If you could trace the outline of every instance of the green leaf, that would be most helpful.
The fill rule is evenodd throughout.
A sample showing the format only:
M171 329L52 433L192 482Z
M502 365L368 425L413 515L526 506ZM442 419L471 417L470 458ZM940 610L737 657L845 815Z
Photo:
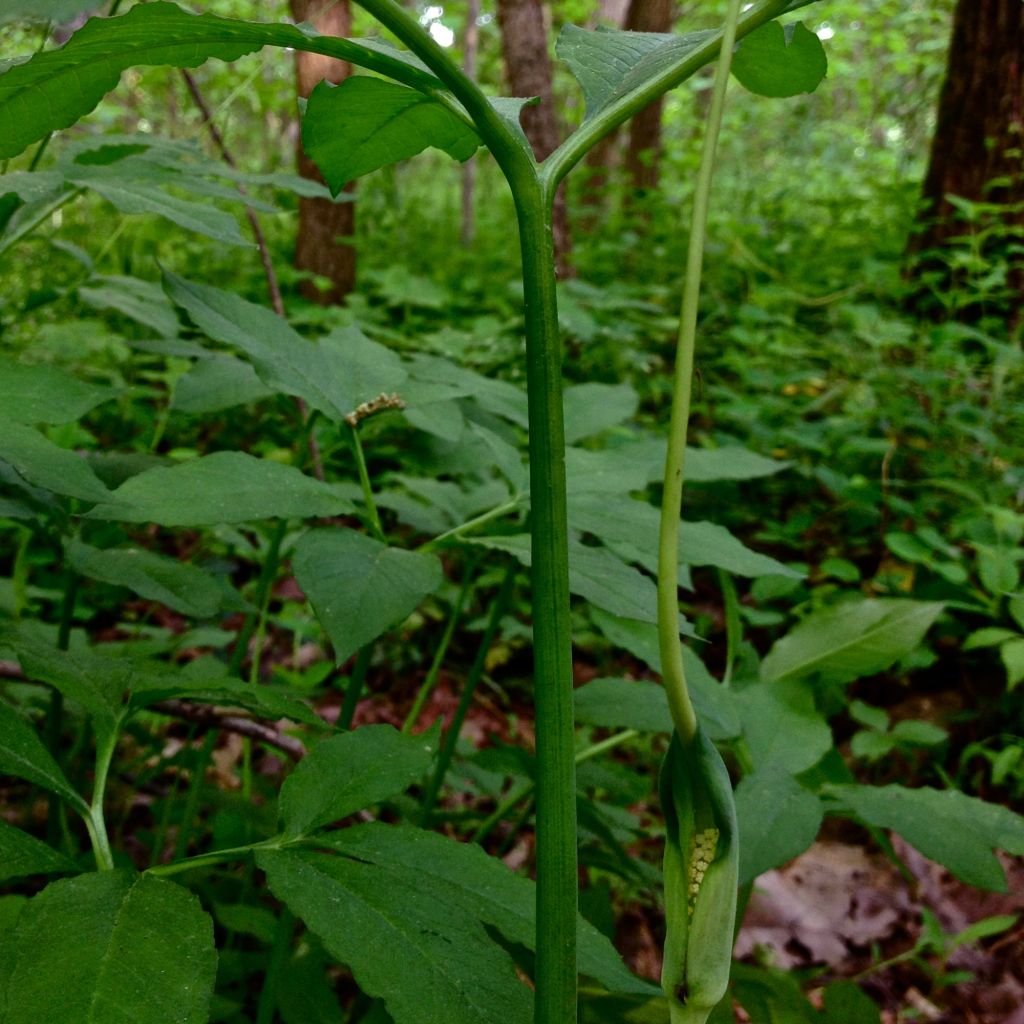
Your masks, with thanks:
M839 981L827 986L824 992L824 1007L827 1024L881 1024L880 1012L876 1004L852 981Z
M530 995L509 976L510 960L482 927L496 929L510 942L535 950L535 887L529 880L517 875L474 845L456 843L435 833L374 823L323 835L317 842L337 855L283 853L258 854L273 891L299 914L338 959L352 967L362 990L382 997L397 1024L437 1020L452 1022L530 1021ZM581 918L577 920L579 972L617 993L652 994L654 987L630 974L607 939ZM327 892L355 906L360 917L368 915L365 930L325 911L317 892L317 876L329 878ZM494 986L498 989L493 1006L477 1000Z
M613 385L591 382L568 387L564 393L565 440L568 445L582 439L593 436L631 419L637 411L639 400L634 388L628 383Z
M367 76L351 76L337 85L322 81L311 93L302 122L302 142L306 153L316 163L335 196L348 183L374 170L412 157L429 147L440 149L462 162L474 154L481 143L474 129L448 107L419 91Z
M557 56L566 63L582 88L586 104L586 120L592 118L611 103L623 97L657 75L693 55L717 34L713 32L700 32L683 35L629 32L607 30L589 31L567 24L559 35L556 47Z
M45 24L54 23L59 24L70 20L80 13L95 11L102 5L102 0L5 0L0 15L0 24L23 20L28 20Z
M120 871L110 871L54 882L25 905L18 918L13 940L14 960L0 1006L0 1015L6 1024L55 1024L58 1020L86 1024L205 1024L217 966L212 922L193 894L170 882Z
M48 845L0 819L0 882L35 875L73 873L79 870L74 862Z
M422 779L430 765L435 750L425 736L407 736L389 725L370 725L326 740L317 745L283 783L279 800L281 826L285 837L294 838L305 835L364 808L401 793Z
M570 527L592 534L611 546L621 555L637 562L652 573L657 573L657 544L660 512L648 502L614 495L587 493L570 495L568 512ZM731 534L726 528L713 523L683 521L680 530L680 563L688 565L713 565L738 575L753 577L772 575L800 578L800 574L774 559L751 550Z
M166 292L210 338L235 347L247 354L262 382L275 391L297 396L337 423L363 403L398 388L407 376L396 354L367 339L355 328L339 331L317 341L306 340L270 309L251 303L230 292L195 283L165 272L164 281Z
M51 492L91 502L116 502L115 498L96 476L85 460L72 451L58 446L32 427L0 418L0 460L7 462L28 482Z
M810 688L795 679L790 679L750 686L736 694L745 737L754 763L759 771L776 770L795 774L811 767L832 747L832 733L824 717L817 712Z
M785 772L770 769L745 776L736 788L735 795L740 841L740 860L738 884L742 886L765 872L785 863L802 853L814 842L823 819L824 809L820 800Z
M157 601L182 614L201 619L212 617L221 608L223 592L220 585L212 576L197 567L166 556L135 548L102 550L73 539L66 544L66 552L69 563L80 574L112 585L126 587L145 599Z
M263 384L250 364L233 356L218 354L207 358L198 359L188 371L176 381L171 408L178 412L191 415L202 415L262 400L275 393Z
M743 38L733 58L732 72L744 87L757 94L770 97L789 97L814 91L827 74L828 64L824 48L818 36L799 23L783 26L773 20Z
M67 698L81 706L91 719L98 740L102 745L119 731L125 714L123 698L131 683L132 663L127 659L99 658L87 650L62 651L24 629L11 636L9 641L27 678L50 684Z
M277 23L260 24L187 13L171 3L159 2L137 5L121 18L91 20L61 49L41 52L28 61L14 66L0 77L0 159L15 156L53 131L70 126L94 109L105 94L117 86L122 72L133 66L197 67L211 57L231 62L268 44L319 53L375 70L411 85L437 89L441 85L413 57L384 44L369 42L361 44L320 34L309 28Z
M89 188L124 214L156 214L183 228L224 244L249 248L253 244L242 233L238 222L234 216L208 203L200 203L165 192L144 176L132 176L132 167L126 159L119 164L108 166L89 166L68 173L67 178L73 184ZM0 79L0 98L3 93L4 75Z
M93 277L78 289L79 297L90 306L99 309L111 309L153 330L162 337L175 338L179 332L178 317L158 284L132 277L112 275Z
M892 599L862 599L843 603L827 610L813 613L775 644L762 663L761 674L765 681L817 677L826 682L843 683L884 671L909 653L918 645L944 608L942 603Z
M761 1024L820 1024L820 1016L814 1012L804 996L796 977L787 973L736 963L733 967L733 994L747 1012L751 1020Z
M1000 648L1000 655L1007 673L1008 690L1013 690L1024 678L1024 638L1018 638L1003 644Z
M3 357L0 361L0 408L6 418L24 424L63 424L75 421L100 404L118 394L114 389L97 387L80 380L57 367L41 364L23 364Z
M825 793L866 824L895 831L928 858L946 867L964 882L982 889L1003 892L1007 891L1003 869L992 851L998 848L1015 855L1024 855L1024 818L1004 807L984 802L955 790L909 789L899 785L877 786L842 785L826 787Z
M89 512L88 518L135 522L151 522L166 526L196 526L241 523L270 518L304 518L336 515L352 511L352 506L337 487L306 476L293 467L268 460L262 460L241 452L229 451L195 458L171 467L157 467L131 477L114 492L110 502L100 504Z
M43 745L33 729L5 701L0 701L0 774L9 775L29 781L65 799L81 813L87 812L88 808L84 801L74 790L53 758Z
M296 577L331 640L339 664L356 651L408 617L426 597L440 586L443 579L441 563L434 555L395 549L350 529L310 530L297 544L293 561Z
M277 999L278 1009L285 1024L344 1024L343 1013L333 986L328 980L324 955L319 943L311 943L307 941L287 964L278 981Z

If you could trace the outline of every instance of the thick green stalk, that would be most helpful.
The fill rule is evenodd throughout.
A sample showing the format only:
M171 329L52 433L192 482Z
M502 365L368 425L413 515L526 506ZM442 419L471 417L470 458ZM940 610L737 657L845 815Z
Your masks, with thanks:
M532 592L537 761L537 940L535 1024L571 1024L577 1020L576 918L577 914L577 846L572 651L568 580L568 539L560 332L558 328L552 218L553 195L531 173L529 181L514 184L522 254L526 328L532 542Z
M358 426L353 423L350 427L350 434L353 450L370 526L375 538L381 542L385 542L385 536L374 497L364 452L358 430Z
M676 731L684 744L691 742L696 732L697 721L686 682L678 624L678 575L680 519L685 466L685 450L690 411L698 312L706 232L712 180L733 48L735 44L740 0L730 0L729 14L718 45L720 50L695 191L679 330L668 448L665 467L659 538L658 581L658 630L663 679ZM772 17L788 4L765 4L760 11L772 10Z

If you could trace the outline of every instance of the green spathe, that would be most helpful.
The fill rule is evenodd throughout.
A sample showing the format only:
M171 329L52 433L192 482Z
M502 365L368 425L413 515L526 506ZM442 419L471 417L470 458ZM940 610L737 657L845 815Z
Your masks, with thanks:
M661 984L668 999L672 1024L703 1024L725 994L729 980L737 897L738 835L733 794L726 767L714 745L699 727L691 743L685 746L675 733L661 769L660 786L662 806L666 821L664 865L667 934Z

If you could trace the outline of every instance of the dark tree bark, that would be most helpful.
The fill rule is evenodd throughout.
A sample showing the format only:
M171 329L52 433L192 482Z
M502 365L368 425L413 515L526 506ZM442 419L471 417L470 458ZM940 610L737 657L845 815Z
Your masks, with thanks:
M540 103L523 109L522 126L539 161L545 158L560 144L560 133L554 105L551 58L549 54L544 10L539 0L498 0L497 11L501 35L506 78L512 94L518 97L539 97ZM563 187L556 197L553 229L558 269L560 276L571 275L571 237Z
M343 240L354 234L355 220L354 203L334 203L326 199L301 198L299 224L295 255L296 268L329 280L332 287L323 291L311 281L303 282L301 290L306 299L324 305L340 304L355 289L356 249ZM291 15L297 22L310 22L322 33L342 37L350 35L351 23L349 0L290 0ZM322 55L298 52L295 57L298 95L306 99L320 81L325 80L338 84L352 73L351 65ZM323 183L323 179L315 165L305 153L300 140L297 154L298 170L302 176Z
M946 78L941 92L936 129L923 188L923 211L908 246L909 256L917 258L919 270L935 267L926 254L947 244L952 237L985 229L995 246L989 255L1000 259L1014 234L1024 239L1024 9L1023 0L957 0ZM979 222L965 222L949 195L999 207ZM1018 315L1024 296L1024 274L1019 262L1009 282L1016 295ZM1003 230L988 231L994 225Z
M657 188L659 177L659 163L662 145L662 123L663 99L659 98L639 112L631 121L629 143L626 156L626 168L633 187L639 193ZM631 0L625 27L631 31L661 33L670 33L676 14L675 0Z

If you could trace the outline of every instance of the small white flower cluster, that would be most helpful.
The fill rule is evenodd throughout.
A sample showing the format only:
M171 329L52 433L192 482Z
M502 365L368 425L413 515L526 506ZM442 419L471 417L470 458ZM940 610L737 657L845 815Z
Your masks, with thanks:
M698 893L708 867L713 859L719 835L719 829L709 828L695 834L691 842L689 862L689 912L693 913Z

